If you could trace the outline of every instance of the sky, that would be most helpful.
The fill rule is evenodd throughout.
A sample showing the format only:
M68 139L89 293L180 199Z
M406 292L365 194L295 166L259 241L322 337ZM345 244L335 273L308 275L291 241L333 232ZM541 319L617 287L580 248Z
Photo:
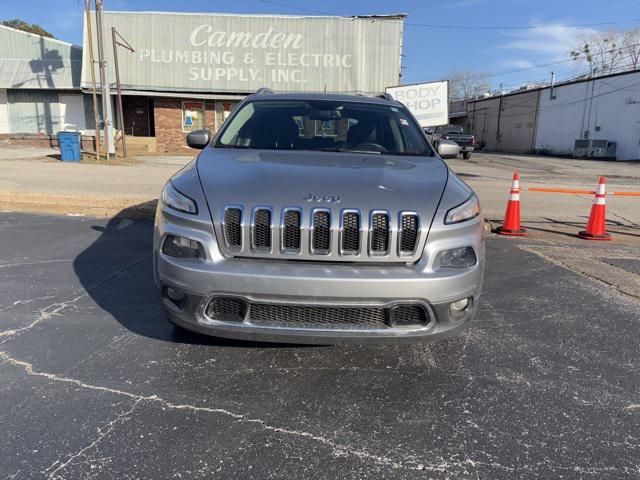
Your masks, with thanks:
M572 78L580 72L579 65L569 60L569 53L584 36L597 30L627 29L640 26L640 0L486 0L370 0L364 1L324 0L320 2L293 0L104 0L105 10L205 12L310 15L324 14L343 15L406 13L404 36L403 84L446 79L453 70L471 69L476 73L488 73L493 88L514 89L524 84L550 80L551 70L556 71L559 80ZM0 0L0 20L17 18L39 24L60 39L77 44L82 44L82 20L84 0ZM556 62L553 66L534 67Z

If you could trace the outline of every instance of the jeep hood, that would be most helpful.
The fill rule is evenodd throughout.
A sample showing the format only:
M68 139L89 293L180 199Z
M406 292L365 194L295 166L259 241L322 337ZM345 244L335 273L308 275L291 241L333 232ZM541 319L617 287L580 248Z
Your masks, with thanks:
M199 177L213 218L217 217L225 205L242 205L248 208L255 206L272 206L275 212L286 206L299 206L307 211L311 208L324 206L336 209L357 208L364 213L374 209L389 210L394 216L397 212L405 210L417 212L423 220L423 225L429 225L436 211L448 178L448 170L443 161L435 157L419 157L333 152L250 150L240 149L207 148L198 157L197 165Z

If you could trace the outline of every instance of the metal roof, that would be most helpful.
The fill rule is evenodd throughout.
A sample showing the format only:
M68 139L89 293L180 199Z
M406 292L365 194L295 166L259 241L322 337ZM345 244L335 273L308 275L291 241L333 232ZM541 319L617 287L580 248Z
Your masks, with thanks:
M269 100L293 100L306 101L323 100L339 102L349 102L372 103L384 105L397 105L397 101L373 96L329 93L311 92L295 92L289 93L285 92L279 93L275 92L262 94L258 93L250 95L252 99Z
M82 48L68 43L0 25L0 88L9 89L79 89L82 64Z

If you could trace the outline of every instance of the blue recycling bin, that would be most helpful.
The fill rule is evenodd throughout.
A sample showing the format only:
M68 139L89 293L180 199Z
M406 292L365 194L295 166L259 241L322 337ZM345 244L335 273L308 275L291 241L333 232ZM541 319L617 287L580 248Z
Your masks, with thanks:
M61 160L64 162L79 162L81 159L81 134L78 132L58 132L57 137L61 155Z

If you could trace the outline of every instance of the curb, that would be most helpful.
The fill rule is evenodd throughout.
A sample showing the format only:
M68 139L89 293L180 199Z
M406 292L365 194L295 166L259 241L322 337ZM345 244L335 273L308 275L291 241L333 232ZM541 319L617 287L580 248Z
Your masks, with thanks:
M117 216L135 219L153 219L158 200L145 197L128 197L85 195L77 195L46 193L0 192L0 211L9 212L18 212L40 213L100 217L112 217Z

